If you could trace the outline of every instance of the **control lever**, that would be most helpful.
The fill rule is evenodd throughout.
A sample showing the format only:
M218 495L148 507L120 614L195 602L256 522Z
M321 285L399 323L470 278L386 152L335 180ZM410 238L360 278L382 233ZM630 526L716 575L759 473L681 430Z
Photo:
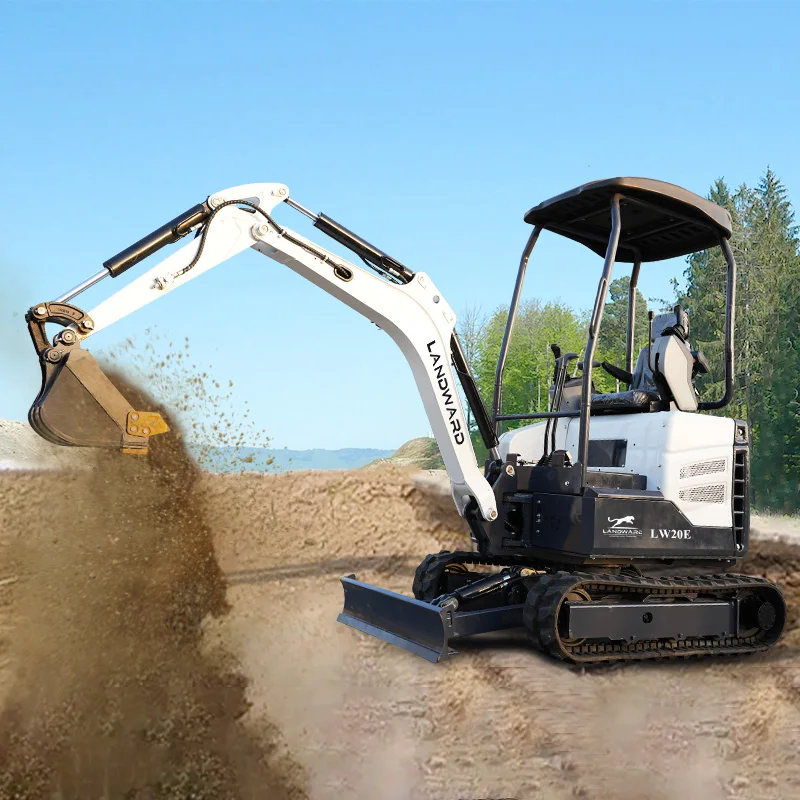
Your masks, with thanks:
M551 413L558 410L563 394L569 363L579 357L577 353L563 353L558 345L550 344L551 350L555 356L554 375L554 384L553 395L550 408ZM555 451L555 439L557 423L550 417L547 422L545 430L543 454L539 464L546 462L549 452ZM548 450L548 442L552 444Z
M601 362L597 361L592 361L592 368L601 368L614 378L629 385L633 382L633 374L606 361ZM584 362L578 362L578 369L583 370Z

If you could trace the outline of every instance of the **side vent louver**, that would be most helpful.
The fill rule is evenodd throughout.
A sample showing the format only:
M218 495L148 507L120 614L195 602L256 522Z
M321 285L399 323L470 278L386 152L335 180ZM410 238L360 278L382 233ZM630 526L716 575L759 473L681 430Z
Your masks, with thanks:
M690 464L683 466L680 471L680 479L684 479L718 473L725 473L728 461L724 458L718 459L711 459Z
M725 484L715 484L692 487L679 490L679 499L689 502L721 504L725 502Z

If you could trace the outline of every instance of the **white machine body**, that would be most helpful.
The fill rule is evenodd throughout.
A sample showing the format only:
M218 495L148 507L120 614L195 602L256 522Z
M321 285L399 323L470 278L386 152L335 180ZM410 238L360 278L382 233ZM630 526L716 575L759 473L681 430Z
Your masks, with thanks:
M661 412L592 417L589 442L601 442L617 452L620 466L602 466L602 471L644 475L647 479L647 489L660 491L666 500L672 501L694 526L730 528L733 523L732 500L735 422L731 419L673 410ZM517 453L524 461L536 463L543 454L545 423L541 422L506 432L500 438L498 450L504 460L510 453ZM574 455L578 448L579 422L578 418L563 418L558 421L556 432L556 449L565 450Z

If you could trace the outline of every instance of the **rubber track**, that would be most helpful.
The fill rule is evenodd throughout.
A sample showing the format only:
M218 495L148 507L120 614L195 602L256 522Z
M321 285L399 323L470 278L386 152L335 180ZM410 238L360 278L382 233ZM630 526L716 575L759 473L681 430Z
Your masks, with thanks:
M556 658L577 663L638 660L757 652L768 649L781 635L783 623L768 631L758 631L750 636L733 636L722 639L710 637L695 637L679 640L641 640L633 643L617 642L570 644L563 642L558 632L558 616L567 592L578 587L592 594L662 595L668 597L693 592L721 596L744 589L769 591L782 605L783 599L779 588L766 580L749 576L720 574L688 577L658 577L559 572L551 576L544 576L530 589L523 616L529 639L538 649ZM785 619L784 607L776 610L781 620Z
M662 595L666 597L697 592L707 595L726 595L744 589L770 591L780 603L779 618L785 622L785 606L780 589L769 581L757 577L729 574L715 574L699 576L654 577L620 574L572 573L561 571L542 575L531 586L523 612L523 620L529 641L534 648L558 659L579 663L640 660L749 653L766 650L780 638L783 624L769 632L761 631L748 637L704 638L693 637L682 640L643 640L632 643L619 642L570 645L563 642L558 633L558 615L565 596L573 588L580 587L592 594ZM413 586L414 597L429 602L442 593L441 580L448 565L455 564L507 567L520 565L541 568L541 562L523 558L496 557L465 551L441 551L425 558L416 570Z

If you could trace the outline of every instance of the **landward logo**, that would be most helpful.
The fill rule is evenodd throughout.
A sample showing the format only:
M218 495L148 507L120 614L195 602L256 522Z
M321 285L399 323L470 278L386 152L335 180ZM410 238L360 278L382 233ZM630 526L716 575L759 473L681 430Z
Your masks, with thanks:
M619 528L623 526L633 526L635 520L635 516L628 516L615 519L609 517L608 521L612 523L611 528L615 529Z
M608 522L611 523L610 527L603 530L603 534L610 537L625 538L629 538L638 537L643 535L643 531L635 526L635 517L631 515L618 518L614 518L608 517Z
M461 422L457 402L457 394L451 388L445 370L441 355L433 352L433 347L437 344L435 340L427 343L427 349L432 360L433 373L442 398L443 411L447 416L450 425L453 438L456 444L460 445L464 443L465 439L464 427Z
M631 538L643 536L643 531L635 526L635 517L632 515L616 518L607 517L608 521L611 527L603 529L602 533L606 536L620 538ZM692 533L691 529L657 529L650 528L650 538L655 539L682 539L687 540L692 538Z

